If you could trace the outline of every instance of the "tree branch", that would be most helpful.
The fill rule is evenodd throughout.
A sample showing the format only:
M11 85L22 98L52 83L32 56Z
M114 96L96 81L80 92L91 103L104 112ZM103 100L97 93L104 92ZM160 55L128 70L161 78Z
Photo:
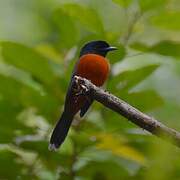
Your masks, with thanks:
M135 124L151 133L155 135L171 142L172 142L179 147L180 147L180 133L173 129L166 126L155 119L141 112L127 103L113 95L106 91L96 86L86 79L82 78L78 76L74 76L73 83L73 88L75 92L76 92L78 96L80 95L87 96L87 98L92 98L101 103L105 106L123 116Z

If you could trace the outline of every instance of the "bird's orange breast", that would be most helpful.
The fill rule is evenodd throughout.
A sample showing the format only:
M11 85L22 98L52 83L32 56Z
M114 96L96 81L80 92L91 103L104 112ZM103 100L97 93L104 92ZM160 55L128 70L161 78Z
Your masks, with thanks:
M109 64L107 59L102 56L94 54L86 54L81 57L77 65L76 74L91 81L91 82L97 86L102 86L106 80L108 76L109 72Z

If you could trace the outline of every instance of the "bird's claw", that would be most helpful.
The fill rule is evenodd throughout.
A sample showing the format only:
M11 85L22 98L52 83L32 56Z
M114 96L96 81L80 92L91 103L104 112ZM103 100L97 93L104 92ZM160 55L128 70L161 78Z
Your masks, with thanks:
M86 95L87 91L88 93L88 88L85 86L81 84L77 85L79 86L78 89L79 90L76 94L76 96Z
M76 76L74 77L76 86L74 89L74 91L77 93L75 95L77 96L86 95L87 91L88 93L88 88L84 85L79 83L79 78Z

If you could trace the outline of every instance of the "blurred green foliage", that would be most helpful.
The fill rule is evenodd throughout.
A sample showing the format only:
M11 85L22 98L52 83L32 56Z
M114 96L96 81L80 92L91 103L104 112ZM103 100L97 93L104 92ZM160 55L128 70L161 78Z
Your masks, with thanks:
M95 102L92 108L82 120L77 116L74 121L68 137L58 152L48 152L48 146L49 137L54 125L61 113L68 84L74 64L78 58L79 50L85 42L97 39L104 39L120 50L108 55L111 65L111 71L108 82L104 85L106 89L146 113L155 117L167 125L180 130L179 118L180 114L180 11L180 0L91 0L28 0L0 0L0 119L1 123L0 130L0 179L39 179L48 180L57 179L94 180L98 179L107 180L121 179L136 180L142 179L153 180L159 180L180 179L180 151L174 146L154 137L130 123L122 117Z

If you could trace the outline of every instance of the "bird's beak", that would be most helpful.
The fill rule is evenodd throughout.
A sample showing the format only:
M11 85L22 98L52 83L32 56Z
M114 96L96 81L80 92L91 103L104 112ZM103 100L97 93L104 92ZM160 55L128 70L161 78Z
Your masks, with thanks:
M110 47L105 48L104 50L108 52L109 51L113 51L118 49L115 47L110 46Z

